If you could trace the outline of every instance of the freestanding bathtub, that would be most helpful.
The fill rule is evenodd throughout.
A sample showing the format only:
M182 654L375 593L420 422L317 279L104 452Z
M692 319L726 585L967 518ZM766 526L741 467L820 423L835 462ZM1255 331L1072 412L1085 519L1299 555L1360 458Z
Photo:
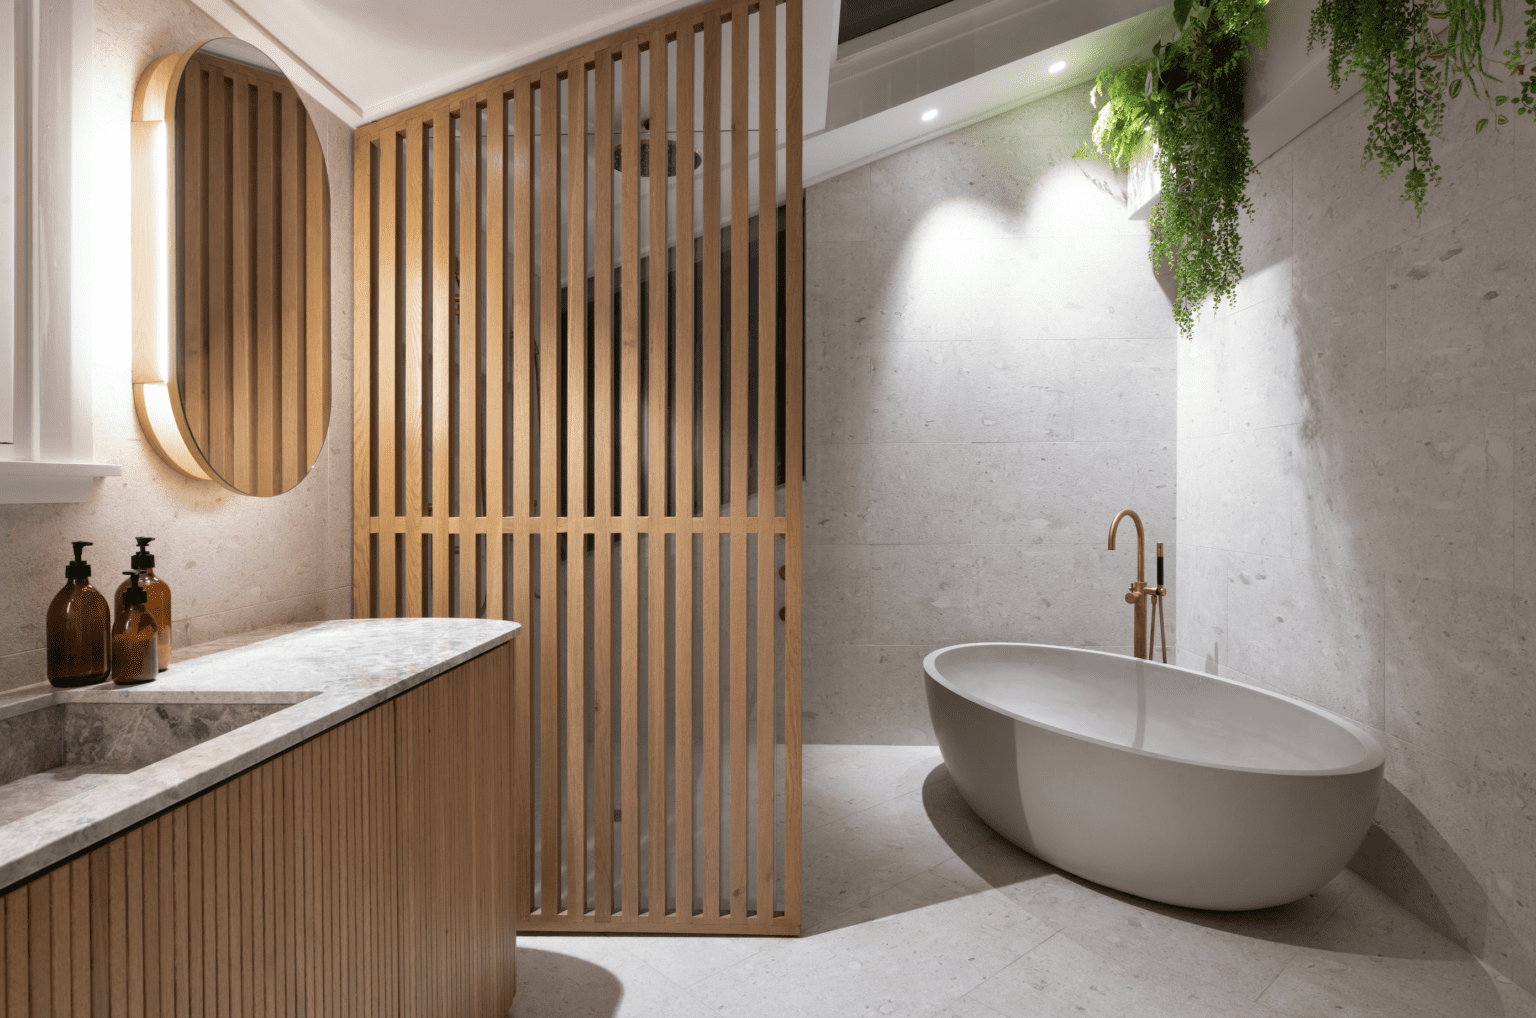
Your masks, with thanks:
M1047 862L1098 883L1153 900L1199 909L1238 910L1275 906L1305 896L1335 877L1359 847L1375 813L1383 773L1384 751L1366 729L1317 707L1233 681L1121 655L1033 644L986 643L953 646L932 652L923 661L930 714L948 771L967 803L998 833Z

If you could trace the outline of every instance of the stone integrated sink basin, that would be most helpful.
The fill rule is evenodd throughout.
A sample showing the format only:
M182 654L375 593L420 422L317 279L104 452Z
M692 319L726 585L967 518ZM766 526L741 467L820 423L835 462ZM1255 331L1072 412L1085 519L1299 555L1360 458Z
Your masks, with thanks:
M57 694L52 700L0 718L0 827L127 774L261 719L309 697L313 693L201 694L194 699L184 692L178 700L108 688Z

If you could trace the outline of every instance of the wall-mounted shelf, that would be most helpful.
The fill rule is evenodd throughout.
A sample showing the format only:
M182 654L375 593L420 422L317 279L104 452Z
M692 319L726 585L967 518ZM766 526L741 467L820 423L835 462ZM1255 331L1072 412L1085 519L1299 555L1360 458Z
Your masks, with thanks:
M94 491L96 478L122 475L122 469L120 465L89 463L18 461L0 461L0 504L57 503L79 503L87 500Z

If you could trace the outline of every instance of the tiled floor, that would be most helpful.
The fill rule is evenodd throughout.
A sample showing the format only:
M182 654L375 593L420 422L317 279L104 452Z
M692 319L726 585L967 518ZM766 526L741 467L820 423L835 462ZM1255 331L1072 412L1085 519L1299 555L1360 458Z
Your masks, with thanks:
M1536 1017L1533 997L1436 934L1348 870L1310 898L1280 908L1243 914L1196 913L1120 895L1064 874L1034 859L992 833L963 805L932 747L808 746L805 753L805 936L794 941L742 938L520 937L516 1018L693 1018L712 1014L758 1018L805 1018L892 1015L920 1018L1427 1018Z

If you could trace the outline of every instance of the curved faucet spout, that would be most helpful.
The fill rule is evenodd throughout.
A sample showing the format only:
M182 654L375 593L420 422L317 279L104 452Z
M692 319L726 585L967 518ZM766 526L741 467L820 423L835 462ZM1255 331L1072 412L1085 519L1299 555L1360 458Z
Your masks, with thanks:
M1137 579L1139 583L1145 583L1145 534L1142 522L1138 514L1133 509L1124 509L1117 514L1109 530L1108 541L1108 550L1113 551L1116 547L1116 533L1119 525L1124 518L1130 517L1135 525L1137 536Z

